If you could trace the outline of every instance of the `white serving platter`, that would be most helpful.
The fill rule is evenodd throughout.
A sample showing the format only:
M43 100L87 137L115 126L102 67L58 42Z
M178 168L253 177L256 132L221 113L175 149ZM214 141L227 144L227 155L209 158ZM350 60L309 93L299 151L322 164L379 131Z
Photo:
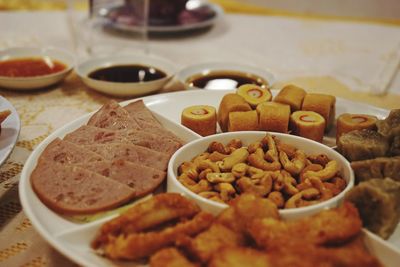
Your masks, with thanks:
M16 110L13 106L8 100L1 96L0 97L0 111L8 109L11 111L11 114L5 119L1 125L0 144L0 167L4 163L12 151L17 141L19 135L20 129L20 119L18 114Z
M55 213L46 207L37 197L33 191L30 182L30 175L36 164L37 159L45 147L56 137L61 137L86 123L91 114L87 114L57 130L42 142L32 153L26 162L22 173L19 188L21 203L27 216L41 236L60 252L77 263L84 266L127 266L142 266L146 263L130 263L112 262L96 254L90 247L90 243L100 226L116 215L110 215L86 224L77 223ZM228 91L217 91L194 90L149 96L142 98L145 104L149 107L164 126L186 141L202 138L195 133L179 125L181 112L186 106L205 104L217 107L221 99ZM366 244L372 253L387 267L396 267L400 261L400 231L399 226L391 239L387 242L367 231L363 231L363 236ZM388 110L339 98L336 104L336 115L347 112L354 113L372 114L382 119L389 114ZM335 132L330 132L325 140L329 143ZM126 104L131 101L122 102L122 105Z

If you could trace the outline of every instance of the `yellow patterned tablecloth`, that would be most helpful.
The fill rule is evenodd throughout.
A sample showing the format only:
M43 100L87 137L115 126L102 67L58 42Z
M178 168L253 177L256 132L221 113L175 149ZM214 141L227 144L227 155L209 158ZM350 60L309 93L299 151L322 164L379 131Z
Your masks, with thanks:
M85 87L73 73L60 85L43 90L28 92L15 92L0 89L0 94L9 100L18 111L22 125L20 136L15 148L10 157L0 168L0 224L1 230L0 253L0 266L70 266L74 264L49 246L37 233L23 212L18 198L18 182L20 173L26 160L37 145L56 129L85 114L96 109L111 97L100 94ZM355 100L362 101L379 106L389 108L394 108L400 100L400 96L394 95L379 97L366 94L362 95L353 93L346 87L330 77L303 77L289 82L302 86L310 91L316 91L329 93ZM161 92L177 90L181 88L175 84L165 89ZM280 87L286 82L281 82L275 86ZM115 99L121 101L124 99Z

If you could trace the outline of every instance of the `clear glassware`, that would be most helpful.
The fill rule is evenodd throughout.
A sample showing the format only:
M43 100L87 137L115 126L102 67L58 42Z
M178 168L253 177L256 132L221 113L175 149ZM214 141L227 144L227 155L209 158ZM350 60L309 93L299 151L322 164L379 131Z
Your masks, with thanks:
M86 1L78 0L67 0L68 14L68 20L74 42L74 46L77 57L77 61L80 62L90 57L116 55L126 53L149 54L148 41L148 32L147 28L148 24L149 0L90 0Z

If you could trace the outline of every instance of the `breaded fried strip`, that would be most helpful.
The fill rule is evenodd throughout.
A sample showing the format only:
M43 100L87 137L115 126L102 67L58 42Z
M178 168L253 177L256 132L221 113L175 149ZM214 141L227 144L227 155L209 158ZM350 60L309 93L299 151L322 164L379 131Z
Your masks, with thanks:
M259 220L255 220L250 224L249 229L250 234L259 246L268 250L273 249L277 249L283 246L286 246L291 243L307 243L313 245L319 245L340 244L349 240L360 232L362 225L357 209L351 203L345 203L341 207L323 211L313 216L293 221L285 222L270 218Z
M205 263L211 258L213 254L218 252L221 249L225 247L240 246L244 245L245 241L242 234L234 231L223 225L218 223L213 223L209 229L201 233L192 239L188 238L182 238L178 241L177 245L183 247L189 254L198 259L203 263Z
M154 254L150 259L150 267L194 267L198 266L198 265L191 262L180 252L175 248L171 247L172 248L166 248L159 251Z
M147 201L137 204L118 217L104 224L100 229L100 233L92 243L93 248L97 248L101 246L101 244L106 243L110 236L116 236L122 233L128 234L142 231L147 229L152 228L172 220L179 218L183 219L192 217L201 210L198 206L186 198L177 193L166 193L157 195Z
M120 235L117 237L110 237L107 244L104 247L105 255L112 259L125 259L134 260L150 256L157 251L173 244L178 237L187 235L189 236L193 236L206 229L212 224L214 218L212 214L205 212L200 212L192 219L164 229L159 232L154 231L139 233L132 233L125 235Z
M242 247L229 247L223 249L218 253L214 254L208 266L209 267L241 267L245 266L258 267L271 267L275 265L271 265L268 257L266 253L254 249Z

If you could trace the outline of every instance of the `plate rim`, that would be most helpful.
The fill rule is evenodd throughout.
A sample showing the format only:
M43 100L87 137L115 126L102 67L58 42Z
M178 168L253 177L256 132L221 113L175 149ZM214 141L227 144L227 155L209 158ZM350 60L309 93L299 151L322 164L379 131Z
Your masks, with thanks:
M59 240L57 236L48 231L38 218L38 214L34 212L34 210L29 203L27 191L30 185L28 171L28 165L31 165L31 162L37 160L36 154L40 153L45 148L44 146L61 134L65 133L65 130L73 125L86 120L99 109L96 109L69 122L54 131L47 137L33 150L24 164L24 167L22 171L18 188L20 201L26 215L31 221L34 228L40 235L42 238L63 255L65 256L75 263L81 264L84 266L96 266L81 254L76 254ZM159 111L153 111L152 106L162 103L162 99L170 99L177 95L184 95L189 96L193 94L217 94L215 95L223 94L235 91L236 90L220 90L216 91L202 90L184 90L186 91L171 92L162 94L158 94L131 99L119 102L123 106L131 102L139 100L143 100L152 112L157 113ZM389 110L381 108L368 104L337 97L337 102L352 103L360 104L366 108L370 108L375 112L384 113L388 114ZM389 242L384 242L389 244L391 248L395 248L400 253L400 248ZM177 123L176 121L162 114L162 116L172 122ZM83 226L88 224L77 225L77 227Z
M10 117L6 119L11 119L12 117L15 123L16 121L16 132L12 137L11 141L7 146L7 150L2 157L1 155L0 158L0 166L2 166L6 161L7 160L14 149L18 140L20 134L21 128L21 121L18 113L15 107L4 97L0 95L0 101L4 101L6 108L9 108L11 111Z

